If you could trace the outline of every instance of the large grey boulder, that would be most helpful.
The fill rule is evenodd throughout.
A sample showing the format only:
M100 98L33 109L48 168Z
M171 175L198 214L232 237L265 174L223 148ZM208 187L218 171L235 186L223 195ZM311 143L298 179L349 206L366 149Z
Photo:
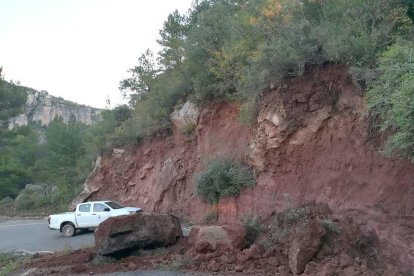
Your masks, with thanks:
M182 234L181 226L176 216L168 215L142 213L127 216L113 217L101 223L95 232L95 242L98 255L115 255L120 254L137 249L142 249L154 247L164 247L174 244Z
M193 103L189 101L187 101L182 107L181 109L177 110L174 111L171 115L171 121L177 128L179 130L184 133L185 133L194 128L197 124L198 119L200 112L199 108Z
M18 209L28 209L32 208L35 203L45 199L49 197L57 197L59 193L59 189L57 186L53 186L45 184L27 184L23 190L21 190L15 200L15 204Z

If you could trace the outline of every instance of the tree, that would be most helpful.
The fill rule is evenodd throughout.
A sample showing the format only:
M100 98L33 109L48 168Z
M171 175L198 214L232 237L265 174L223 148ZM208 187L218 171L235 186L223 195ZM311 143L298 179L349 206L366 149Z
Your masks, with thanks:
M132 74L132 76L120 82L120 89L123 94L124 98L129 98L129 102L130 106L134 106L138 102L144 100L152 90L157 73L158 74L159 70L156 65L154 55L151 50L147 49L144 54L142 54L138 60L138 65L128 71Z
M69 179L73 178L76 174L75 168L77 161L83 157L85 153L82 131L85 126L81 123L77 122L72 115L66 125L61 118L55 118L49 125L45 132L46 142L44 145L45 153L45 157L44 164L41 165L45 173L44 173L43 177L49 178L59 178L61 177Z
M27 93L25 88L6 81L0 78L0 121L4 120L5 121L21 113L27 98Z
M414 24L414 0L408 0L407 15L411 20Z
M162 65L165 69L170 69L179 67L182 63L184 58L184 44L187 34L186 17L179 14L178 10L176 10L171 14L169 15L167 19L164 23L163 29L159 31L161 38L156 41L162 46L162 50L158 53L160 57L159 60Z
M4 131L1 136L0 157L0 199L8 196L13 198L17 196L20 190L24 188L26 184L32 183L35 178L35 174L33 170L34 165L38 156L37 137L37 133L29 127L22 127L9 131Z
M401 157L407 157L414 161L414 42L400 41L391 47L381 56L379 67L381 74L380 78L375 82L367 93L367 98L371 111L371 116L380 120L379 126L383 130L391 130L394 132L389 137L386 143L386 154Z

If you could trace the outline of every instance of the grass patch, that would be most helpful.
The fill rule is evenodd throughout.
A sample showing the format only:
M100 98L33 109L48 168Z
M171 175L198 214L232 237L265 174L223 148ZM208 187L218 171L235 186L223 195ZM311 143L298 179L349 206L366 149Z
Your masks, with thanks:
M117 259L113 257L104 256L97 254L96 255L92 260L92 264L96 266L107 264L113 263L117 261Z
M21 261L19 258L19 257L12 253L0 253L0 276L3 276L8 275L12 272L19 268Z

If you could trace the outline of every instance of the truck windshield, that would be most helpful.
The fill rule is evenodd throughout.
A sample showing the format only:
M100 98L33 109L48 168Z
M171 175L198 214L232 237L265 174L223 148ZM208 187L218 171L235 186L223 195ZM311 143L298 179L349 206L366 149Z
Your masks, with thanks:
M113 209L117 209L124 208L123 206L115 202L107 201L109 202L105 202L105 204L106 204L112 208Z

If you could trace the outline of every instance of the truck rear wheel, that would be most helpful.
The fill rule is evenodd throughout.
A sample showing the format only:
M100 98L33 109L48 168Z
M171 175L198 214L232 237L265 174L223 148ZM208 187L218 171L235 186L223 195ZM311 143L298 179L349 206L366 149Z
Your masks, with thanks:
M70 237L74 236L75 232L75 228L73 224L69 223L65 225L62 228L62 235L65 237Z

